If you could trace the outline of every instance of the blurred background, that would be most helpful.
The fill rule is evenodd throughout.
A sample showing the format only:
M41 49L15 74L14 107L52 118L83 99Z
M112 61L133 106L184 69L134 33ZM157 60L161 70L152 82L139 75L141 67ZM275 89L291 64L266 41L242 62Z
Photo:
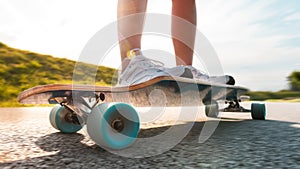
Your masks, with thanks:
M254 100L278 100L299 101L300 75L300 1L296 0L225 0L213 0L209 1L197 0L198 24L198 30L208 38L217 53L225 74L234 75L238 84L248 87L251 91L248 95ZM20 0L1 0L0 5L0 90L0 106L17 106L16 97L21 91L34 86L52 83L72 83L73 70L83 48L93 35L107 25L117 20L117 1L79 0L47 0L43 1L35 0L24 1ZM96 68L98 71L96 79L97 85L108 85L115 84L117 78L114 74L121 64L118 47L116 44L109 52L103 61L96 66L90 63L84 64L81 72L76 72L85 81L89 81L89 76ZM171 39L159 36L145 35L143 39L143 50L161 50L172 55L174 54ZM171 14L171 1L151 0L148 4L148 12L152 13ZM175 65L175 58L164 56L150 56L163 62L170 67ZM204 70L200 60L195 57L194 66Z

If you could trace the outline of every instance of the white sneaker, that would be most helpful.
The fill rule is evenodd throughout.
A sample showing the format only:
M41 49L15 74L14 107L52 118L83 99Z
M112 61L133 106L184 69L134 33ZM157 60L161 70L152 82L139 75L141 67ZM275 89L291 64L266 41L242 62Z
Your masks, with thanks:
M144 82L160 76L173 76L180 77L193 78L193 75L191 71L185 66L179 66L172 68L165 68L163 63L158 61L147 58L143 56L140 50L141 49L134 49L130 51L129 52L129 59L131 59L125 71L120 74L119 82L118 84L122 86L127 86L142 83Z
M220 76L210 76L200 71L192 66L178 66L171 68L165 68L163 63L158 61L147 58L143 56L140 49L136 48L128 52L128 57L129 63L125 71L120 74L118 84L122 86L127 86L142 83L144 82L160 76L169 76L182 77L189 78L200 79L211 82L231 85L235 85L235 81L233 77L228 75Z
M228 75L220 76L208 76L208 75L204 73L192 66L186 66L187 68L191 70L194 79L199 79L215 83L226 84L230 85L234 85L235 83L235 81L233 77Z

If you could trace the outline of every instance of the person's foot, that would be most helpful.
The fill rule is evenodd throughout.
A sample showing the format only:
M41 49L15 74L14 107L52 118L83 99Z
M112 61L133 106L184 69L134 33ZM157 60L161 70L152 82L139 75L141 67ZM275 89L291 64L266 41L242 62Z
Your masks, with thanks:
M158 61L147 58L142 55L141 49L133 49L128 52L128 58L124 61L127 62L125 70L121 73L118 84L122 86L126 86L131 85L142 83L144 82L160 76L170 76L190 78L197 79L201 79L210 82L223 84L234 85L235 81L233 77L228 75L220 76L208 76L207 74L203 73L197 69L192 66L178 66L171 68L165 68L163 63Z
M141 83L152 79L156 77L163 76L173 76L178 77L193 78L193 75L190 69L189 69L185 66L179 66L171 68L165 68L163 63L145 57L140 50L141 49L134 49L128 52L128 57L127 62L129 62L127 66L124 71L120 74L119 82L118 84L122 86L127 86Z
M187 68L191 70L194 79L199 79L215 83L225 84L230 85L234 85L235 83L235 79L231 76L227 75L219 76L209 76L206 74L200 71L194 67L192 66L186 66Z

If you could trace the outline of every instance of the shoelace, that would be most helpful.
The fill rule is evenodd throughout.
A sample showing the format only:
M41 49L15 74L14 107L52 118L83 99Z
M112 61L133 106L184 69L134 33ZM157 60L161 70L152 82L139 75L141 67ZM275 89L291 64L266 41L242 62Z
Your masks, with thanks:
M128 66L129 70L132 66L135 67L135 64L138 64L141 69L145 71L149 69L154 68L158 69L163 70L164 66L163 68L164 64L162 62L152 59L145 57L140 50L141 49L135 48L137 49L132 49L131 51L127 52L127 56L129 60L130 58L132 63ZM121 83L121 81L126 81L124 82L131 81L131 82L133 81L129 79L133 74L134 73L129 71L129 73L127 73L125 79L127 79L128 80L124 80L121 78L119 79ZM140 80L141 78L140 79L136 79L133 83ZM134 59L138 59L137 60L133 61Z
M148 65L151 67L156 67L154 66L163 67L164 65L165 64L161 62L153 59L147 58L143 56L141 54L140 58L142 56L143 58L143 60L146 64L147 62L147 66Z
M209 75L208 75L204 72L195 68L192 66L186 66L193 72L191 73L195 74L195 76L199 78L199 77L207 79L209 79Z
M133 59L135 57L139 57L140 60L141 58L140 62L143 62L144 66L147 66L151 68L158 66L159 67L163 67L164 65L165 64L161 62L153 59L148 58L144 56L143 55L140 49L139 48L135 48L127 52L127 57L131 59Z

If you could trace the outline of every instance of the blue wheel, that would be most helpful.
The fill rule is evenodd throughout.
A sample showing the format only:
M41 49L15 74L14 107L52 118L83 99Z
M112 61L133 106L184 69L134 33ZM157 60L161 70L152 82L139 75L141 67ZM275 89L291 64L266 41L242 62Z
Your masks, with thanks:
M265 120L266 116L266 111L265 104L253 103L251 105L251 113L252 119L257 120Z
M74 133L80 130L83 127L80 125L71 123L66 121L65 118L66 115L69 111L63 106L58 105L53 107L50 113L50 115L49 117L51 125L56 129L64 133Z
M91 113L88 117L87 122L87 130L89 135L92 140L96 142L100 146L106 148L118 150L118 149L122 149L128 147L136 140L139 130L140 125L138 115L134 108L128 104L120 103L102 103L93 108Z

